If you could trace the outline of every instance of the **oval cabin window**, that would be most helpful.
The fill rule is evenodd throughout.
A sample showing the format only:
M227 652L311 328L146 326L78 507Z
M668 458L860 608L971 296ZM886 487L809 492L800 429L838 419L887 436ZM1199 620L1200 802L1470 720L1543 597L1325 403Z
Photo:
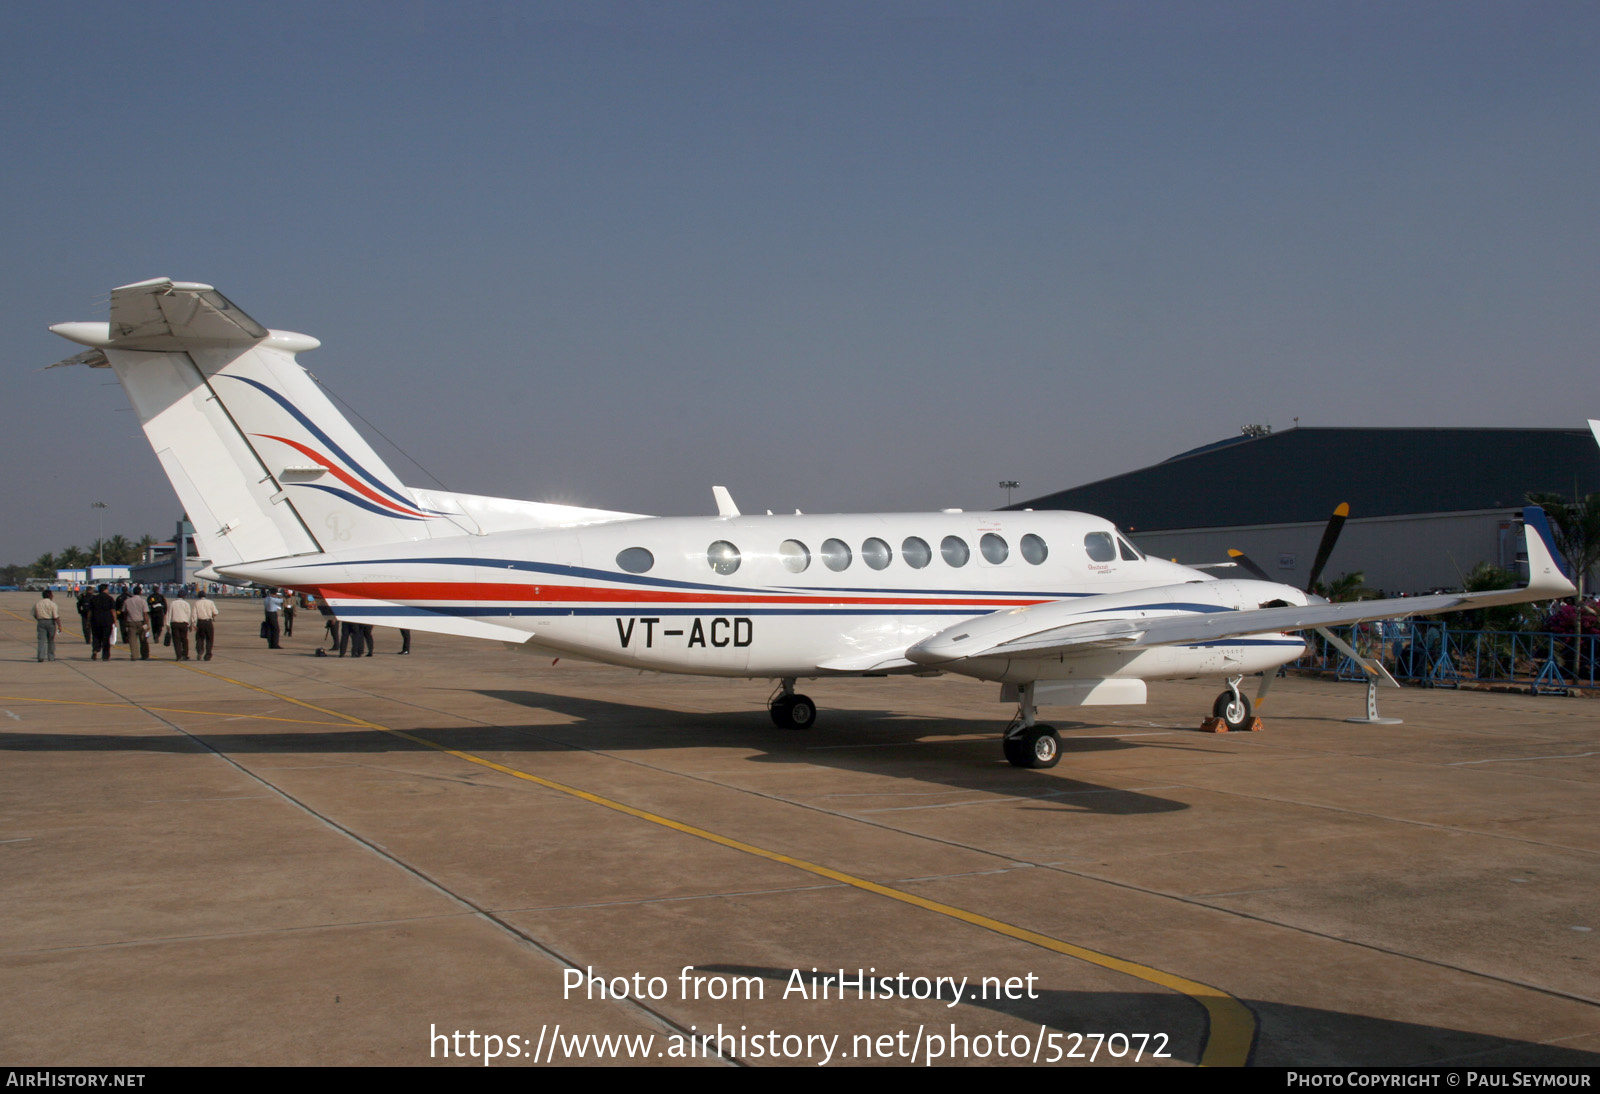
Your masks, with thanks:
M739 549L729 541L715 541L707 550L707 562L716 573L723 575L730 575L737 571L741 562L741 555Z
M620 569L630 573L639 574L645 573L652 569L654 562L653 554L647 549L640 547L632 547L622 550L616 557L616 563Z

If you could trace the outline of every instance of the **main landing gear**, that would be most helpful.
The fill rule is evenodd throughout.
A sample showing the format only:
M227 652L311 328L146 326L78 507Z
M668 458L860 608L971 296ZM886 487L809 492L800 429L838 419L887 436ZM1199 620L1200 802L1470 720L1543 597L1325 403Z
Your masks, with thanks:
M769 710L773 723L780 728L793 729L810 729L816 720L816 706L809 697L794 693L796 678L784 678L780 684L780 689L769 702Z
M1228 678L1228 689L1217 696L1213 706L1213 717L1221 719L1229 731L1239 731L1246 728L1250 722L1252 714L1252 706L1249 698L1240 692L1239 685L1243 677L1236 675Z
M1033 684L1025 684L1018 687L1020 702L1018 714L1007 729L1002 741L1003 750L1006 760L1015 767L1041 769L1054 767L1060 759L1060 738L1051 726L1035 723L1036 710L1033 700Z

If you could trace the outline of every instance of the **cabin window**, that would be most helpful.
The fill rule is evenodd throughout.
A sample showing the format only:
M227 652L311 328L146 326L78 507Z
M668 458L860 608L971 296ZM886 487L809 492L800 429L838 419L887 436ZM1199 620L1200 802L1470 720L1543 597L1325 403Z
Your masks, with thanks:
M970 558L970 551L968 545L962 538L953 535L944 537L941 543L941 554L947 564L957 568L964 566Z
M1023 536L1020 542L1020 551L1027 562L1034 565L1040 565L1045 561L1048 555L1048 549L1041 537L1033 534L1028 534Z
M1005 562L1009 553L1009 548L1005 538L993 533L986 533L980 539L980 550L986 560L991 564L998 565Z
M882 570L889 566L892 560L893 552L887 542L879 538L869 538L862 545L861 551L863 559L869 567L875 570Z
M1121 559L1128 561L1139 561L1141 557L1135 548L1125 539L1119 535L1117 538Z
M1117 550L1112 536L1105 532L1090 532L1084 538L1084 545L1090 559L1095 562L1111 562L1117 559Z
M810 564L811 556L808 548L801 541L790 539L782 542L779 548L779 553L783 566L789 571L795 573L804 572Z
M823 543L819 552L826 566L831 570L838 572L848 568L852 560L852 553L848 545L841 540L830 538Z
M911 567L917 569L924 568L930 564L932 556L931 549L926 541L918 537L908 537L903 541L901 551L903 560Z
M706 557L711 568L719 574L730 575L737 571L741 562L740 550L733 544L727 541L716 541L708 547Z
M623 550L616 555L616 563L619 568L629 573L642 574L652 569L654 562L653 554L647 549L640 547L631 547Z

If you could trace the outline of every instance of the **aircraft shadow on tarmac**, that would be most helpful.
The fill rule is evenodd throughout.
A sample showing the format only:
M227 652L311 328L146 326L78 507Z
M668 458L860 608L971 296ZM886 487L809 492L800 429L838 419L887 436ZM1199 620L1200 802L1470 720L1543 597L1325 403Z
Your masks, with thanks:
M1243 1001L1257 1019L1257 1032L1248 1063L1259 1066L1483 1066L1596 1067L1600 1053L1415 1023L1247 999ZM963 1005L985 1009L1034 1026L1067 1033L1108 1034L1119 1031L1170 1035L1165 1049L1174 1060L1199 1063L1207 1021L1201 1006L1186 997L1170 993L1065 991L1036 986L1034 999L975 999L978 984L970 979ZM765 998L783 1000L785 988L791 986L792 969L727 964L694 965L696 973L762 978ZM970 1012L930 1010L927 1032L948 1035L950 1023L969 1038L986 1031ZM950 970L878 969L867 976L880 978L905 972L907 977L947 975ZM1080 1042L1064 1038L1059 1043L1063 1054L1075 1050L1086 1056L1097 1047L1093 1038ZM797 994L785 1001L796 1006L828 1006ZM956 994L947 986L928 1001L954 1002ZM833 969L818 969L817 980L836 980ZM810 969L800 970L808 992L814 990ZM1118 1062L1101 1046L1099 1063ZM852 980L862 970L842 969ZM946 1012L950 1022L938 1024ZM856 998L853 988L845 998Z
M1038 799L1024 808L1041 811L1119 815L1154 814L1188 809L1185 803L1070 777L1073 757L1149 746L1110 737L1062 739L1062 764L1050 772L1013 768L1002 759L994 719L935 718L872 710L829 711L827 726L805 731L783 730L771 725L764 709L703 713L522 690L485 690L476 693L518 706L561 715L561 721L513 725L416 727L410 730L446 748L478 753L524 754L575 749L610 752L716 747L761 749L749 762L806 765L916 780L964 791ZM331 725L261 733L249 719L200 722L192 715L167 715L193 737L169 733L56 733L0 732L0 752L145 751L183 754L212 749L229 757L256 754L374 754L422 750L427 747L377 729ZM980 734L973 739L923 741L924 737L965 737ZM1191 747L1164 741L1163 748Z
M772 727L764 710L700 713L522 690L480 690L476 693L509 703L565 715L570 722L529 728L560 746L609 751L711 747L762 749L748 761L763 764L802 764L937 783L961 790L1040 798L1038 809L1118 815L1182 811L1187 804L1065 777L1074 756L1141 747L1116 738L1062 739L1062 764L1050 772L1014 768L1002 759L994 719L935 718L880 710L830 710L826 725L800 731ZM983 733L976 739L924 741L924 737L964 737ZM1056 723L1063 730L1078 724Z

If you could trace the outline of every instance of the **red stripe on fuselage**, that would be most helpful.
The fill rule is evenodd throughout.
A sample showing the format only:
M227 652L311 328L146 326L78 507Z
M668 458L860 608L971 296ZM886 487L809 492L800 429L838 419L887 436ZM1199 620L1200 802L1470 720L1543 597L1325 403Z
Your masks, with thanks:
M320 586L320 594L332 599L369 599L396 602L453 601L674 604L686 603L800 605L830 604L987 607L994 608L1043 603L1044 599L938 598L909 598L905 596L844 596L832 593L804 594L729 594L581 586L419 581L415 582L361 582Z

